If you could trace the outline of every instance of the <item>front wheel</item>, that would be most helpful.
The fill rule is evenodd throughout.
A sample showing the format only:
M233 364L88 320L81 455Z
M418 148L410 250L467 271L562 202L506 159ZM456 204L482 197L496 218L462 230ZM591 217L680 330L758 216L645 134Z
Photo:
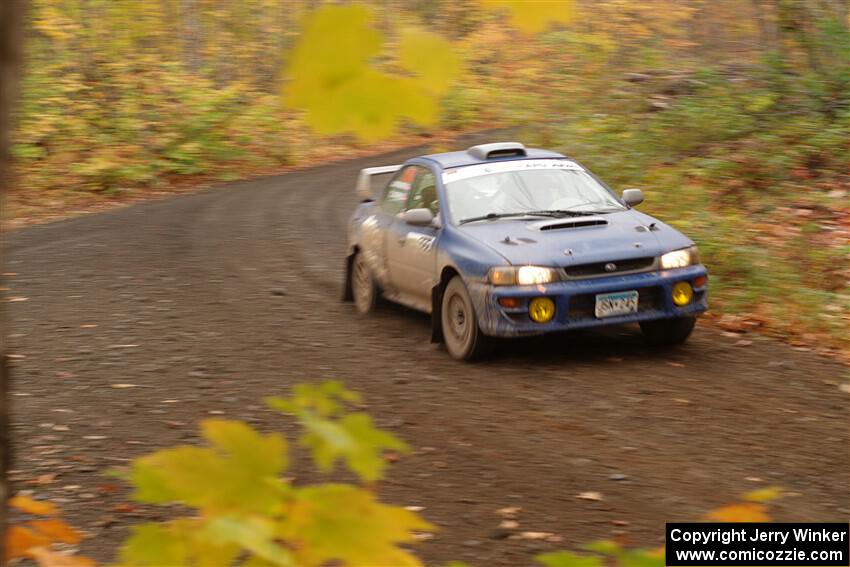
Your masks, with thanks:
M659 346L668 346L677 345L685 342L691 334L695 325L696 317L681 317L681 318L646 321L639 323L641 330L650 343Z
M441 320L444 339L447 350L452 357L458 360L469 361L482 358L489 352L492 340L481 332L471 299L465 285L459 276L455 276L446 286L441 303Z

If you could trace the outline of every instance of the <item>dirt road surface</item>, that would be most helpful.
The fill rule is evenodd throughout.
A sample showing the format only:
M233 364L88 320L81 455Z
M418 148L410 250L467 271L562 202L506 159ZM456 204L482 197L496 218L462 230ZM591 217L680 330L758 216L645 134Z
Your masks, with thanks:
M355 203L353 183L359 168L396 162L418 152L408 151L222 186L166 200L20 230L6 240L6 266L14 372L15 486L61 502L72 523L92 534L81 550L100 560L111 559L129 524L164 517L162 510L127 507L127 492L102 473L154 448L197 440L195 422L212 414L247 420L265 430L296 431L285 417L265 408L260 400L302 381L335 378L362 392L376 420L408 441L415 451L393 465L379 493L396 504L423 506L423 515L442 529L417 549L430 565L457 558L478 565L526 565L535 553L615 536L648 547L662 542L664 521L694 520L745 491L778 483L791 493L771 508L781 521L846 521L850 515L850 457L848 395L838 388L847 375L845 367L762 337L741 340L699 327L689 344L671 353L648 349L634 328L507 343L494 360L471 366L452 361L442 349L429 343L428 317L394 307L364 320L339 299L347 219ZM560 543L508 538L496 510L518 505L519 531L551 532L563 538ZM296 462L297 480L318 480L303 457ZM587 491L602 493L600 502L576 498Z

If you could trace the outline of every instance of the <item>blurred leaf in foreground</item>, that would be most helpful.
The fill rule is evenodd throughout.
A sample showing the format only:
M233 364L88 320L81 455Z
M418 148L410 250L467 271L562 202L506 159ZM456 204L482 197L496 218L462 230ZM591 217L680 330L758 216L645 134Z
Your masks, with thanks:
M155 566L226 565L301 567L388 565L415 566L421 563L405 546L419 541L416 533L435 529L413 511L379 502L371 487L341 484L294 486L283 476L289 465L288 443L280 433L263 434L244 422L211 418L200 423L206 447L181 446L160 450L134 460L129 480L137 488L133 498L142 502L165 505L180 503L196 509L189 515L166 522L137 525L120 550L120 563L127 566ZM266 400L270 406L294 416L305 430L302 442L313 450L314 459L321 469L328 470L340 459L365 482L379 479L385 466L384 449L406 450L406 445L392 434L376 428L368 413L347 413L346 405L360 403L360 396L335 380L296 386L289 397L271 397Z
M364 5L335 6L325 4L305 18L302 34L290 57L286 70L289 80L284 87L285 104L306 111L306 121L318 134L353 133L365 140L374 140L389 136L400 121L406 119L421 125L432 125L439 116L439 100L459 70L459 61L449 42L438 35L422 30L406 30L401 34L398 64L412 75L391 74L376 66L374 60L381 54L384 35L372 27L372 11Z

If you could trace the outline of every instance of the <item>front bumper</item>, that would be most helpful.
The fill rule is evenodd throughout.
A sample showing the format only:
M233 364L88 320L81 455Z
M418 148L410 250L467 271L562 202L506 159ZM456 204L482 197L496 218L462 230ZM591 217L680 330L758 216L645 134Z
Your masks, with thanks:
M504 337L535 335L559 331L696 315L707 310L707 282L700 286L693 285L695 279L708 276L703 264L684 268L625 275L566 281L530 286L494 286L483 283L471 283L468 288L476 307L480 328L486 335ZM639 294L638 312L599 319L594 314L595 294L624 291L637 290ZM528 303L533 297L550 297L556 303L556 313L552 320L543 324L532 321L528 315ZM672 286L679 281L689 281L695 290L693 299L687 306L677 307L671 299ZM519 306L512 308L502 307L497 301L504 297L519 298Z

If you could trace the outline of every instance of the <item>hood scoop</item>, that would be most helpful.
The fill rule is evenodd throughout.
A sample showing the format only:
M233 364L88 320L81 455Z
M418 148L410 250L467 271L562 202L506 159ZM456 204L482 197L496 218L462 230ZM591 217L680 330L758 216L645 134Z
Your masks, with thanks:
M540 231L582 228L596 226L604 226L608 224L608 221L599 217L583 217L581 218L560 219L533 224L534 228Z

